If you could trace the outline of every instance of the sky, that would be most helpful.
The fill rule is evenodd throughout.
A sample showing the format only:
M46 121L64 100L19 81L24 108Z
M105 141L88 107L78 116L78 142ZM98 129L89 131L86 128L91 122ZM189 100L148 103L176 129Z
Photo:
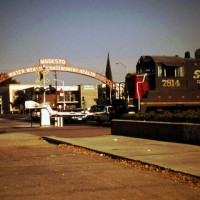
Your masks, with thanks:
M178 55L183 57L186 51L190 51L191 57L194 57L195 50L200 48L200 0L95 0L0 0L0 72L7 72L23 68L38 63L40 58L61 58L66 59L68 63L79 68L84 68L105 75L106 66L108 53L109 53L113 80L116 82L124 81L126 72L135 72L135 66L140 56L147 55ZM65 85L92 84L101 84L96 80L88 77L70 73L58 72L58 79L64 80ZM38 76L34 73L13 77L22 83L35 83ZM54 80L52 74L48 74L50 81Z

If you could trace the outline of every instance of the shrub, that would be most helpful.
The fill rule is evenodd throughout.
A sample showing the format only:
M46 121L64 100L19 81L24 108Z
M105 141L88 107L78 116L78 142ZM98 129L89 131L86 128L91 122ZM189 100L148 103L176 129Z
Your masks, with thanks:
M120 119L131 120L149 121L155 121L172 122L196 123L200 123L200 111L183 111L185 112L173 113L169 112L159 113L152 112L144 113L126 114L122 115Z

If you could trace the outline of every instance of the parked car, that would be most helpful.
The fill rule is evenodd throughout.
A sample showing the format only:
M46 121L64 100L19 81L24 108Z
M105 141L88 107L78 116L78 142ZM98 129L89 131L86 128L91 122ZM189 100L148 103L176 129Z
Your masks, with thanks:
M80 121L78 122L83 121L84 121L86 116L85 115L84 109L78 108L74 108L76 109L69 109L64 111L63 114L63 118L64 122L68 123L75 122Z

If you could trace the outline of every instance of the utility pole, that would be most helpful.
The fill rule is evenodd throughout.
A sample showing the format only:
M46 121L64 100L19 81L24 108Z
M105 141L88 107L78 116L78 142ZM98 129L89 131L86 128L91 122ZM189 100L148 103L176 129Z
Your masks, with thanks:
M57 86L58 88L57 79L57 72L56 69L54 74L55 80L54 78L55 82L56 90L55 97L55 105L57 108Z

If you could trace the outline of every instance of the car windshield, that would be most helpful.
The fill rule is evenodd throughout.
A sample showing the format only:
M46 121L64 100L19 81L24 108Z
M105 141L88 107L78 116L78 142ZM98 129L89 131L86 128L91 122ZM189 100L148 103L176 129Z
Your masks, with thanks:
M90 110L90 112L103 112L104 111L104 107L106 106L92 106Z

